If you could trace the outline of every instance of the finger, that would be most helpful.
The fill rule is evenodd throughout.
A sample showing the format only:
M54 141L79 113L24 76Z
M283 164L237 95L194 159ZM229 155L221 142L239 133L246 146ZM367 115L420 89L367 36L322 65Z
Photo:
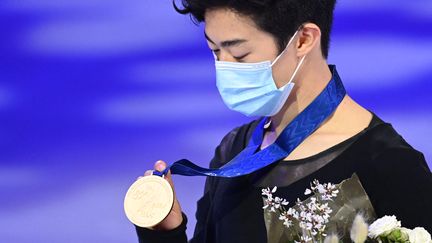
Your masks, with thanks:
M153 170L148 170L146 171L145 171L144 175L140 176L139 176L135 179L138 180L146 176L147 176L151 175Z
M144 176L152 175L153 170L147 170L146 172L145 170Z
M172 179L171 172L169 169L168 172L165 176L165 178L170 184L174 189L174 187Z
M166 169L167 165L164 161L160 160L156 162L154 166L155 170L162 172L163 171ZM165 179L166 179L170 182L171 186L173 186L172 183L170 170L168 170L168 172L164 175Z
M175 195L174 193L174 202L172 210L176 212L181 213L182 211L180 204Z
M158 160L154 165L154 169L159 171L162 172L166 167L167 166L165 162L161 160Z
M181 207L177 199L177 198L174 186L174 182L173 182L170 170L168 170L168 172L165 176L165 178L171 186L174 194L174 201L173 210L177 212L181 212Z
M155 164L154 166L155 170L161 171L165 170L166 166L167 166L165 162L161 160L158 160ZM174 185L172 179L170 170L168 170L168 173L164 176L165 178L169 183L173 189L174 191Z

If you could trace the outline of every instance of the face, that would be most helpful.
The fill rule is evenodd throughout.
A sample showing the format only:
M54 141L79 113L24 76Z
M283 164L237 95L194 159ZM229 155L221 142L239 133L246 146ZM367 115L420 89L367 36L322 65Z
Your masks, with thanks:
M246 16L241 16L228 9L214 9L206 12L205 17L205 35L209 47L215 54L219 61L240 62L250 63L253 62L259 62L268 60L273 61L279 53L276 39L270 34L258 29L252 19ZM287 83L289 78L293 72L298 59L295 54L295 38L290 46L273 67L273 77L278 88Z

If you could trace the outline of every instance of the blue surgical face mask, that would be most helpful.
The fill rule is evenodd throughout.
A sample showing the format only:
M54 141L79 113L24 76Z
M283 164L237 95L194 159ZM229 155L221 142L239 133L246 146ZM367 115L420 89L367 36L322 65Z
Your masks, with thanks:
M265 61L256 63L244 63L221 61L216 60L215 55L216 79L217 87L224 102L230 109L240 112L247 116L272 116L279 112L287 99L294 85L292 81L303 62L305 57L302 57L290 79L286 84L278 89L273 78L272 71L272 67L287 49L290 44L298 32L297 30L288 43L284 50L273 62L269 61Z

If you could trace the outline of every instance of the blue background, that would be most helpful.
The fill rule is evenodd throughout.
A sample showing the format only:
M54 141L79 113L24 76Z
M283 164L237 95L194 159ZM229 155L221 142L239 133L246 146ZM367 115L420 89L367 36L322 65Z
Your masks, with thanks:
M2 0L0 6L0 242L137 242L135 231L123 213L123 197L130 184L159 158L171 162L181 158L187 158L203 166L207 165L221 139L229 130L250 120L226 108L219 96L215 85L213 57L207 48L203 33L203 26L194 26L188 17L175 13L169 0L128 0L124 1L104 0L55 0ZM431 125L432 120L430 79L432 75L432 0L404 1L386 0L340 1L336 8L329 62L336 65L350 95L361 104L392 124L412 146L424 153L428 162L432 164ZM192 235L195 222L194 215L196 204L203 190L204 177L174 177L176 188L183 210L189 215L188 234Z

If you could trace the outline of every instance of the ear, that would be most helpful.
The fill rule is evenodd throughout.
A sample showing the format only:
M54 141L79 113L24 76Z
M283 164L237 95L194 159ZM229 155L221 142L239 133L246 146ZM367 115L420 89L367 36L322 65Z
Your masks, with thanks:
M297 46L297 56L300 57L310 53L315 47L319 47L321 42L321 31L319 27L315 24L311 23L305 23L302 28L299 32L299 39L298 37L296 48Z

